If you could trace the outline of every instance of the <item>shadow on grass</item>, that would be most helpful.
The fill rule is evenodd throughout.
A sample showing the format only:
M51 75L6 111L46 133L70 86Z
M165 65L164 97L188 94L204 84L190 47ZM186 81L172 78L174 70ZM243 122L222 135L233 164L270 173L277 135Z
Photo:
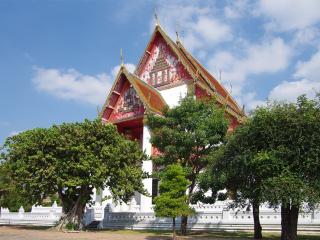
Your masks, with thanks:
M179 237L179 231L176 232L177 238L188 239L197 239L206 238L211 239L209 238L234 239L254 239L254 233L252 232L239 231L233 232L224 231L187 231L187 235L184 237ZM146 239L150 240L159 239L172 239L172 230L134 230L112 229L100 229L102 230L96 229L98 230L88 230L88 232L96 232L112 234L138 235L147 235ZM263 233L263 239L268 240L278 240L282 237L280 233L267 233ZM298 234L298 238L296 239L303 240L320 240L320 235L302 235Z
M48 230L52 228L52 226L43 226L27 225L0 225L0 226L4 226L9 227L12 229L15 229L20 230L18 229L27 230Z

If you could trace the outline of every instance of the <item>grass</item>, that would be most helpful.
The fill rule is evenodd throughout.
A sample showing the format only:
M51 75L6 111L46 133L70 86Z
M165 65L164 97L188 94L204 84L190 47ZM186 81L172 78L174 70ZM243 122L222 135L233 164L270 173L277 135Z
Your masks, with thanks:
M242 239L254 239L253 232L237 231L238 232L216 231L187 231L187 236L197 238L219 238ZM122 230L112 229L108 230L104 229L105 230L91 230L87 232L97 232L102 233L104 232L110 234L116 234L137 235L161 236L172 236L172 231L166 230ZM281 235L280 233L272 233L262 232L263 239L270 240L280 239ZM298 234L297 239L302 240L320 240L320 235L306 235ZM179 231L177 231L177 236L179 236Z

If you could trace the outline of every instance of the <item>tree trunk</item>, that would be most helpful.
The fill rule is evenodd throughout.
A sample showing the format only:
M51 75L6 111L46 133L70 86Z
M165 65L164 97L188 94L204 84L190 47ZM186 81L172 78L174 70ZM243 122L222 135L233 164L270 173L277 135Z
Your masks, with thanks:
M181 236L185 236L186 234L187 224L188 216L186 216L182 215L181 219L181 223L180 234Z
M289 202L287 203L282 202L281 211L281 225L282 229L281 236L281 240L296 240L297 238L297 225L299 210L299 205L291 205Z
M82 206L81 201L83 196L86 196L88 193L87 188L85 187L80 191L79 195L68 213L65 213L62 217L59 224L56 228L59 231L66 226L67 223L69 222L75 225L77 230L83 230L84 228L83 217L84 207L86 206Z
M173 240L175 240L175 218L173 218Z
M254 238L257 239L262 239L262 228L260 224L259 213L259 203L255 201L253 203L253 210L254 226Z
M181 236L185 236L186 234L187 226L188 216L186 216L182 215L181 217L181 221L180 234ZM191 181L191 184L189 188L188 199L187 197L186 202L189 206L190 202L190 197L192 196L194 188L195 182L195 177L193 181Z

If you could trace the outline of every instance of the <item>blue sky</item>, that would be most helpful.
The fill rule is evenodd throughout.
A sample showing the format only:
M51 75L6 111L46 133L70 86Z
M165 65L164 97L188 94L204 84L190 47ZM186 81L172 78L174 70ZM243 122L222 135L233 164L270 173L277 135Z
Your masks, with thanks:
M141 56L155 27L154 8L158 3L157 13L160 25L172 39L176 40L175 29L177 21L180 41L215 77L219 78L219 71L222 70L222 82L229 91L232 84L232 95L241 107L244 102L247 110L254 108L257 104L263 104L265 98L295 100L297 96L304 93L313 98L313 87L320 91L320 0L303 0L215 1L160 1L55 0L0 0L0 98L1 102L0 125L0 146L8 136L19 132L38 127L47 127L65 122L74 122L97 117L97 105L101 109L113 83L121 62L119 55L121 46L123 46L123 58L128 70L133 71Z

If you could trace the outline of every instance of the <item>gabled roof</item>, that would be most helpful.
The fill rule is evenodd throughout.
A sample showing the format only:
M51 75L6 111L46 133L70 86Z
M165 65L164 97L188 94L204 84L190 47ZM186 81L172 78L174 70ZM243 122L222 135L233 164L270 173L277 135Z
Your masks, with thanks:
M151 51L153 44L157 40L159 35L163 36L162 37L170 47L184 67L186 68L188 72L195 81L195 84L207 91L207 93L214 94L216 97L216 101L223 105L226 105L226 111L230 114L237 119L239 119L246 116L243 109L241 109L234 99L231 96L221 83L214 78L205 67L196 60L184 47L178 39L176 44L164 31L160 25L156 25L156 28L152 34L148 44L136 68L134 73L138 76L143 70L143 68L146 63Z
M162 114L162 111L167 104L160 94L157 90L140 79L136 76L127 71L127 70L123 65L120 69L113 85L102 109L100 113L99 112L99 117L102 117L106 111L108 116L107 120L112 113L114 109L121 94L121 91L126 83L126 79L130 83L136 92L136 96L138 96L142 102L147 112L148 111L152 111L159 114Z

